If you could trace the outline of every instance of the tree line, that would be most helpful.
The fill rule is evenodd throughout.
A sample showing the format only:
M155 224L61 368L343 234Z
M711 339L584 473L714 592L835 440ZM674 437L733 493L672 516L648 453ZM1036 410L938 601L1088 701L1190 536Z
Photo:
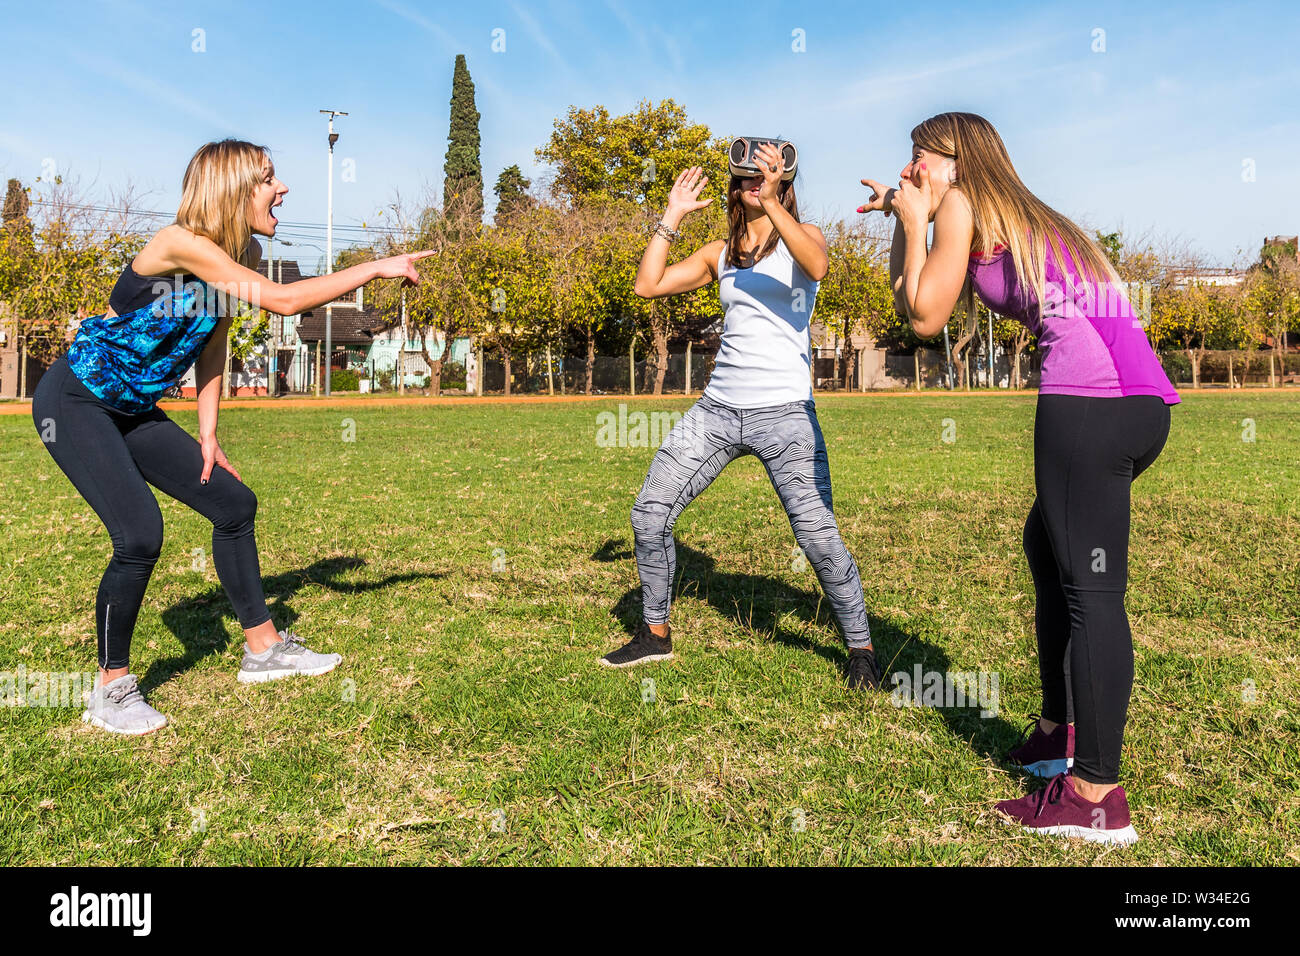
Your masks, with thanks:
M596 355L635 352L646 357L646 389L660 394L668 367L670 339L698 341L722 315L715 289L660 300L642 300L631 291L639 259L678 171L693 164L704 167L715 202L685 220L673 255L686 255L700 244L726 235L727 139L694 121L671 98L615 116L602 106L569 109L534 155L551 171L547 182L533 184L515 164L500 173L493 188L497 201L492 221L486 223L473 84L460 56L453 77L452 116L442 196L389 207L396 225L377 242L340 251L335 267L374 256L431 247L439 253L421 263L422 283L413 289L380 282L368 298L389 324L405 323L433 372L430 387L438 392L455 340L470 337L505 364L508 394L513 362L548 349L583 364L586 391L590 392ZM63 352L78 319L104 311L113 282L148 237L129 191L99 205L84 201L73 185L60 180L28 186L8 181L0 246L0 296L33 356L47 364ZM1157 350L1177 350L1186 356L1196 383L1207 350L1282 347L1300 318L1300 272L1294 240L1266 244L1235 286L1198 281L1204 264L1195 254L1166 240L1098 233L1098 240L1143 310L1147 332ZM818 295L816 317L833 345L863 334L893 350L909 352L920 344L894 308L888 278L889 222L878 217L824 223L831 263ZM988 313L965 314L959 304L948 330L954 364L964 374L963 354L987 336ZM992 339L1015 361L1036 345L1020 323L995 317ZM240 352L259 347L268 327L266 315L251 314L231 332ZM852 381L854 352L846 348L835 380Z

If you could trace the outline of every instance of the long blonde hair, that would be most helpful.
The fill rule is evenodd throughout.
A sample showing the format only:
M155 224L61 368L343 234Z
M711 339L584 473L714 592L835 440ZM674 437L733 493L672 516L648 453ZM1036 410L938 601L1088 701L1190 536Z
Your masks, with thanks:
M980 251L987 262L995 245L1001 243L1012 257L1016 273L1022 287L1033 288L1038 304L1045 302L1045 277L1048 242L1061 268L1066 269L1065 246L1083 278L1096 286L1106 283L1120 284L1119 274L1095 242L1073 222L1038 199L1021 181L994 126L980 115L962 112L947 112L928 118L910 132L914 145L956 160L958 177L953 184L970 202L974 223L972 251ZM971 319L974 313L968 282L966 297Z
M266 147L232 138L208 143L200 147L191 158L184 175L182 198L174 223L196 234L208 238L220 247L235 261L249 265L251 231L248 223L247 206L254 189L263 181L265 164L271 160Z

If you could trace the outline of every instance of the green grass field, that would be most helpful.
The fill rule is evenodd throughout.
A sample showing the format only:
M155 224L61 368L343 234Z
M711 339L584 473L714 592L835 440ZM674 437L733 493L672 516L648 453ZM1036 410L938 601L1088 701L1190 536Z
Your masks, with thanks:
M854 695L842 686L842 649L812 570L798 570L790 528L756 459L737 461L680 519L674 661L620 672L596 667L596 658L625 640L640 610L628 515L653 449L598 447L596 415L620 402L287 409L223 408L222 444L258 497L262 572L275 620L346 660L327 677L245 687L235 681L243 640L210 564L195 572L193 549L209 550L210 525L164 497L167 538L136 632L132 668L170 726L146 738L113 738L82 724L73 708L4 707L0 752L0 862L53 864L718 863L766 864L1300 864L1300 598L1300 395L1187 395L1162 458L1135 484L1129 600L1138 660L1123 772L1141 843L1124 851L1036 838L999 825L990 807L1035 785L1000 759L1038 705L1032 590L1019 539L1032 496L1032 396L821 398L818 404L830 452L840 527L861 568L877 649L888 671L984 671L999 674L1000 710L896 707L888 694ZM110 549L106 532L41 447L28 416L0 416L0 671L92 671L95 589ZM689 407L680 399L632 400L631 411ZM944 418L955 420L956 442L941 442ZM343 442L344 419L355 420L355 442ZM1243 419L1254 420L1255 442L1243 441ZM194 430L193 412L173 416Z

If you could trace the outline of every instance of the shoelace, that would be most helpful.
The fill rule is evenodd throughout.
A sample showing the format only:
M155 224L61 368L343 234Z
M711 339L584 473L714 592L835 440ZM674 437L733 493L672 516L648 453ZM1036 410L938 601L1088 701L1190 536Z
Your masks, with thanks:
M1053 778L1049 784L1039 794L1034 817L1037 818L1047 806L1055 804L1059 802L1064 791L1066 774L1062 773Z
M300 646L304 646L301 637L295 633L287 630L283 630L278 633L286 647L290 645L296 644Z
M849 669L852 674L863 672L879 680L881 676L878 665L873 654L850 654Z
M106 698L121 706L127 706L144 699L138 688L137 682L133 675L129 675L112 687L107 689Z
M1016 747L1011 748L1014 750L1025 744L1039 726L1041 716L1035 713L1030 715L1031 719L1030 722L1022 732Z

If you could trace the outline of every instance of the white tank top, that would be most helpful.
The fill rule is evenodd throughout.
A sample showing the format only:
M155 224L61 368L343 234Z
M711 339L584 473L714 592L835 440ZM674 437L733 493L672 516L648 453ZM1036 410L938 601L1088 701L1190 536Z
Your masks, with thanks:
M703 396L734 408L756 408L809 400L813 397L810 376L810 324L819 283L810 279L794 261L783 241L779 240L772 253L747 270L727 265L725 246L718 262L720 297L724 310L724 327L714 368Z

